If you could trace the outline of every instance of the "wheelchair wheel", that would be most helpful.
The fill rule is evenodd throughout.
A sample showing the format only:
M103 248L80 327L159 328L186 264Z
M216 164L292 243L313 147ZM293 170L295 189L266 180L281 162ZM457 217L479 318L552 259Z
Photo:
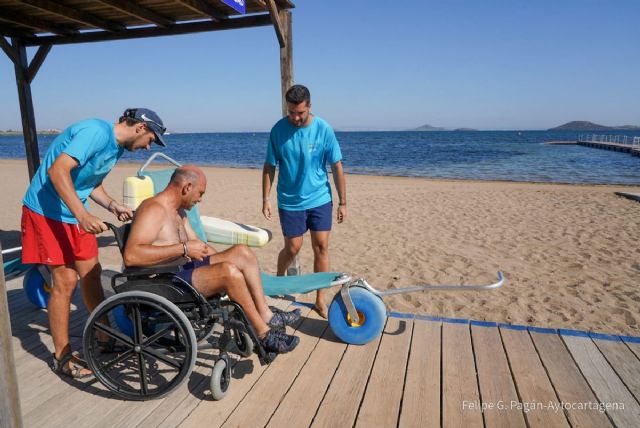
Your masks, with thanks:
M244 330L233 329L233 336L234 340L237 350L238 355L244 357L248 357L252 355L254 347L253 341L249 333Z
M222 399L227 394L229 385L231 380L230 370L227 368L229 364L228 359L224 357L219 358L214 365L210 381L210 387L213 399L217 401Z
M100 304L90 315L85 326L83 337L84 353L89 366L98 380L119 397L129 400L145 400L163 397L185 381L193 368L197 354L197 344L193 328L184 314L177 306L165 298L151 293L139 291L129 291L112 296ZM109 318L117 320L118 311L123 311L130 324L126 328L114 327L108 322ZM115 343L108 351L99 344L107 339Z
M41 309L47 308L49 298L51 290L50 285L46 283L46 282L42 275L37 268L31 268L24 277L23 282L23 287L28 299L32 304Z
M349 315L340 293L336 294L329 308L329 325L336 336L346 343L359 345L368 343L380 334L384 327L386 316L386 308L381 298L361 287L352 287L348 290L359 317L359 322L355 323Z

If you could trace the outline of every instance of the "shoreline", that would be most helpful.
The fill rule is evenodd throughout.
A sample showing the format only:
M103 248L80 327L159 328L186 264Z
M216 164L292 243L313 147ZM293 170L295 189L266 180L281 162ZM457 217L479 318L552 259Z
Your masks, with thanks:
M606 183L572 182L540 181L499 180L495 179L465 178L433 177L428 176L412 175L379 174L359 172L351 172L345 171L345 174L352 176L377 177L385 177L403 179L412 179L439 182L456 182L489 183L503 183L524 184L547 185L576 186L597 186L604 187L609 186L636 187L640 187L640 183L635 184L623 183ZM202 168L209 168L219 170L223 170L227 169L234 170L261 171L261 167L238 166L226 165L225 166L219 165L200 163L191 163ZM143 162L118 161L117 167L140 167ZM15 163L22 163L26 165L26 158L4 158L0 157L0 165L2 162ZM160 165L169 165L167 162Z

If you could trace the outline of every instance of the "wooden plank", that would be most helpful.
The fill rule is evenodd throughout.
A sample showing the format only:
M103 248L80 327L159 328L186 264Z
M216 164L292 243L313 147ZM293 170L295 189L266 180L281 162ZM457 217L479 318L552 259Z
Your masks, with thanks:
M414 324L410 352L399 424L400 428L420 427L424 428L439 427L441 402L440 390L441 380L441 333L442 323L415 319Z
M486 426L497 427L526 427L525 420L516 390L497 326L472 325L471 329L478 376L478 381L483 405L486 405L484 416Z
M279 362L287 355L279 356L270 366L261 366L255 354L250 357L239 362L233 367L233 379L228 392L224 399L213 403L209 400L201 401L181 422L177 422L175 426L200 428L203 421L207 421L208 427L219 427L227 420L234 410L259 380L271 367L283 363ZM309 308L302 308L303 317L309 315ZM140 426L146 426L144 423ZM294 354L298 349L293 351Z
M279 406L269 422L268 427L277 428L289 425L296 427L310 426L322 399L325 394L345 352L347 345L335 336L332 331L328 328L303 368L295 382Z
M12 334L9 317L9 311L5 281L4 270L0 270L0 392L0 426L5 427L21 427L22 425L20 398L18 386L18 379L15 367L14 356L12 342ZM0 265L3 265L3 258L1 253L2 247L0 242Z
M287 10L282 10L278 12L285 43L280 49L280 61L281 83L281 95L282 115L286 117L288 110L285 95L288 90L293 84L294 79L293 60L292 14Z
M524 328L518 330L511 328L501 328L500 330L504 346L520 399L520 403L525 407L525 417L529 426L533 428L540 427L544 428L569 427L565 414L548 407L548 403L555 403L559 401L534 346L528 331Z
M312 427L322 427L333 428L337 426L353 426L356 417L379 344L380 340L376 339L364 345L349 345L341 361L338 369L312 423Z
M640 361L625 343L621 340L602 340L594 338L594 342L632 394L635 396L636 400L640 400Z
M640 342L636 341L633 341L628 338L622 338L625 343L634 354L639 358L640 358Z
M371 374L356 422L356 427L397 427L400 409L403 392L409 350L413 326L413 320L390 317L387 322L385 328Z
M474 360L469 325L445 322L442 330L442 416L443 426L483 427L483 421Z
M611 408L607 408L606 412L615 425L628 427L635 426L640 426L640 406L609 364L597 347L589 337L562 335L563 339L577 364L592 388L600 404Z
M317 344L319 339L328 327L328 323L312 310L302 323L299 330L300 343L293 352L279 356L278 358L258 381L222 426L226 427L265 426L276 409L280 401L290 387Z
M28 64L26 47L20 43L17 38L12 38L12 44L18 56L18 61L14 65L21 114L23 133L27 159L29 178L32 179L40 164L39 150L37 139L37 134L30 82L28 79Z
M576 403L596 402L596 398L558 334L529 331L540 357L547 371L550 380L560 401L552 404L559 407L563 402L568 405L564 409L569 421L572 426L600 428L613 426L606 415L595 410L580 410L572 406Z

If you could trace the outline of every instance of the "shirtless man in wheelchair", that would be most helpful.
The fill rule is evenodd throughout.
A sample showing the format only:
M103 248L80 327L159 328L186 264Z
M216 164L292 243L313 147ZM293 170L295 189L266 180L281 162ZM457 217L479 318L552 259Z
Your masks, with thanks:
M300 317L300 309L289 312L273 311L267 304L263 291L257 259L252 251L244 245L235 245L224 251L219 252L199 239L189 223L185 211L201 201L206 189L206 177L201 169L189 164L176 169L167 187L155 196L144 201L137 209L124 252L124 264L129 267L150 267L158 265L180 265L180 270L176 275L190 283L202 294L207 297L224 292L243 308L263 347L270 352L285 353L294 349L299 342L299 337L285 334L285 326L295 323Z

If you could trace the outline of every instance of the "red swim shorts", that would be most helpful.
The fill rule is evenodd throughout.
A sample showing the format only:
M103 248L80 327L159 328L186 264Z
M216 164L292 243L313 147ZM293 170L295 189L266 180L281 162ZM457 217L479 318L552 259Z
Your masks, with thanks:
M88 260L98 256L98 248L96 236L81 229L79 225L65 223L45 217L23 206L21 223L22 235L22 261L26 264L36 264L57 265L70 264L77 260Z

